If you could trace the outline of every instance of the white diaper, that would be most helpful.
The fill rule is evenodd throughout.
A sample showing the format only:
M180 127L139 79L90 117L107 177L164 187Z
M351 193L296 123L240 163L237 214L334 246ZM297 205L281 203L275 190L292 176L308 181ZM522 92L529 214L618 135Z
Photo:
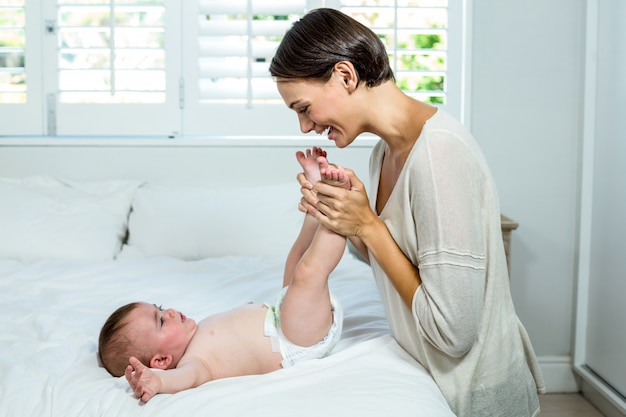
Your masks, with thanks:
M340 304L336 298L331 294L331 303L333 314L333 322L325 338L316 344L308 347L299 346L292 343L286 338L282 332L280 325L280 309L286 290L285 286L279 297L275 307L269 304L265 304L268 310L265 317L264 334L271 338L273 350L281 353L283 359L281 365L285 368L292 366L298 361L323 358L328 355L340 339L342 329L343 317L343 312Z

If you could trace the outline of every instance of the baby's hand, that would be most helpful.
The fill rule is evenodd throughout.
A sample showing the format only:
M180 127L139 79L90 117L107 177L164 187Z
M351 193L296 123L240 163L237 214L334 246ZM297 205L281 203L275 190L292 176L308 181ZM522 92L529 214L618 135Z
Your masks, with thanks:
M142 364L139 360L134 357L130 357L129 362L130 363L126 369L125 376L129 384L133 390L135 396L145 402L158 393L161 386L161 380L151 369Z

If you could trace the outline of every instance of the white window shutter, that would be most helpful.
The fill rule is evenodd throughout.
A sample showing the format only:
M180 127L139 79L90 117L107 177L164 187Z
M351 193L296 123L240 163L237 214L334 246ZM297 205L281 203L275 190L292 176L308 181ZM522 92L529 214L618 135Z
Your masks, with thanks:
M183 133L187 136L272 135L291 135L300 133L294 115L284 106L269 72L269 64L282 37L292 24L305 13L306 0L265 1L239 0L229 1L199 0L196 8L184 9L184 20L197 22L197 28L185 28L183 47L184 62L190 64L185 67L185 109Z
M245 0L233 1L199 0L197 8L198 27L184 45L192 45L187 51L185 62L198 62L196 69L185 69L186 87L186 108L184 134L189 135L270 135L299 134L296 115L285 112L274 82L269 76L268 65L283 35L307 10L307 2L303 0L279 1ZM461 47L462 29L457 30L454 40L450 35L451 16L457 16L455 7L461 10L462 1L434 0L339 0L331 2L317 2L316 6L335 7L358 20L376 32L386 45L398 84L409 95L445 108L457 117L461 117Z
M95 0L87 3L79 0L58 0L56 9L50 11L57 23L56 49L54 58L57 68L54 78L56 90L52 90L55 100L56 112L57 135L82 135L115 136L119 135L164 136L179 134L180 112L178 104L180 72L180 56L178 50L178 43L180 27L180 1L170 0Z
M201 100L210 101L239 101L250 105L254 102L270 99L279 100L279 96L268 72L269 64L282 36L303 13L306 5L304 0L278 1L231 1L227 2L212 0L200 1L199 17L200 69L199 85Z
M43 110L41 46L40 42L43 28L41 10L37 2L22 0L2 0L0 6L0 135L45 135L44 128Z

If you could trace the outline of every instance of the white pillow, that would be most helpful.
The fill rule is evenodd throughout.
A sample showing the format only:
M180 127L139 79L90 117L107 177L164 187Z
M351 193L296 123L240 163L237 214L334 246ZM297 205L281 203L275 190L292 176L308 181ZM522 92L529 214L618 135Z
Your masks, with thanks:
M127 231L127 221L133 196L140 183L128 181L84 182L65 181L48 177L39 176L18 179L10 178L0 178L0 259L15 259L25 262L43 259L82 260L113 260L119 252Z
M267 255L287 255L299 231L304 215L298 210L299 194L297 183L222 189L195 187L179 187L147 184L139 188L134 201L129 222L129 238L118 259L157 256L168 256L189 260L220 256L239 255L244 256Z

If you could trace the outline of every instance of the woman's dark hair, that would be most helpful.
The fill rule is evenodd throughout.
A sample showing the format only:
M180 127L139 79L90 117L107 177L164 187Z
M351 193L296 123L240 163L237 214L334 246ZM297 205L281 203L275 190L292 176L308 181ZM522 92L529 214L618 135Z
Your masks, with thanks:
M359 81L370 87L378 85L388 80L395 80L393 72L390 66L385 46L374 32L354 19L337 10L328 8L321 8L312 10L295 23L285 34L270 65L270 74L274 77L290 79L317 79L325 82L331 77L335 63L342 61L349 61L354 65Z

